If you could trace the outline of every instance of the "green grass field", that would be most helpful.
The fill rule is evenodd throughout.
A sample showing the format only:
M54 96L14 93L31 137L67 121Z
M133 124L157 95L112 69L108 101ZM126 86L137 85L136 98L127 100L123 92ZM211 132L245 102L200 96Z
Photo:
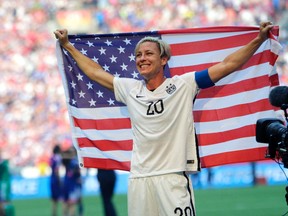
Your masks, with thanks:
M260 186L245 188L221 189L215 189L203 190L199 189L195 190L197 214L199 216L281 216L285 214L288 209L284 196L285 196L285 185L279 186ZM50 216L50 201L47 199L36 199L31 200L14 200L13 203L16 212L15 216ZM101 201L99 196L92 197L90 196L84 198L85 212L84 216L103 216ZM127 216L127 206L126 195L114 195L114 202L117 208L118 216Z

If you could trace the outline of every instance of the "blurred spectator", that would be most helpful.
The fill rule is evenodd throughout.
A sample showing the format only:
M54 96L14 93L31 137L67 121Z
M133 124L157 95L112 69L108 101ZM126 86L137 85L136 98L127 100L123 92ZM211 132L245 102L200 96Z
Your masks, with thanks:
M15 214L14 207L11 202L11 176L8 159L2 158L1 148L0 150L0 216L15 216L13 215Z
M82 191L82 179L81 174L76 155L76 151L74 147L72 147L66 151L65 150L62 154L63 160L62 160L65 167L65 173L63 185L64 190L64 216L74 216L76 215L83 216L83 212ZM76 214L76 210L78 210L78 214Z
M100 186L101 197L104 210L105 216L115 216L117 215L116 212L113 202L112 197L113 199L114 190L116 182L116 174L114 170L108 170L98 169L97 178L99 182Z
M62 194L63 191L62 182L60 174L60 168L62 165L61 147L58 144L53 147L53 152L52 156L50 160L51 173L50 180L50 190L51 194L50 196L52 203L52 216L57 216L58 214L58 206L63 197Z
M260 21L271 20L276 25L280 25L280 41L284 47L277 64L277 70L280 75L281 84L288 84L288 54L287 50L288 24L288 1L284 0L207 0L203 1L177 0L140 0L136 1L126 0L62 0L57 1L35 0L28 1L2 0L0 4L0 37L1 41L0 50L1 77L0 84L0 117L3 126L0 131L0 146L6 147L3 153L11 158L10 162L11 166L36 166L40 163L49 165L50 152L45 150L48 148L52 149L51 143L55 141L62 143L71 136L63 86L58 71L55 50L55 40L52 33L56 26L68 28L70 33L95 33L141 31L212 26L219 25L258 25Z

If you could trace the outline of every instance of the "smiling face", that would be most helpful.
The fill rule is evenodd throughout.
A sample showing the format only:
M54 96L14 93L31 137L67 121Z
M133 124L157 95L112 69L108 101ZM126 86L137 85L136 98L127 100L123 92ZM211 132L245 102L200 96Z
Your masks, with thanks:
M160 50L158 44L155 42L147 41L142 43L141 43L136 51L136 65L139 72L144 78L147 81L154 78L158 76L164 76L164 64L165 66L168 60L167 57L160 57Z

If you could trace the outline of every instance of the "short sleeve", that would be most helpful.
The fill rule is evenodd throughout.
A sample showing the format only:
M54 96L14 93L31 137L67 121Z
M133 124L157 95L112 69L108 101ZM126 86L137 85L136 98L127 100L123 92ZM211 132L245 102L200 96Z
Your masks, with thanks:
M115 99L119 102L121 102L125 104L127 103L127 98L132 88L135 88L139 82L138 80L129 78L122 78L114 77L113 82L114 87L114 91Z

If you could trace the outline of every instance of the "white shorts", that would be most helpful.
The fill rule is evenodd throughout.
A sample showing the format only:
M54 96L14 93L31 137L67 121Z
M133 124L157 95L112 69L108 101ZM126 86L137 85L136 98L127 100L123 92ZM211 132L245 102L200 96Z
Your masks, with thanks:
M154 176L138 178L129 178L128 195L128 216L175 216L179 215L188 216L194 216L196 215L194 198L194 194L190 177L185 172L181 173L176 173Z
M76 187L74 190L69 193L69 197L67 202L73 204L73 203L77 203L81 197L81 189L82 188Z

